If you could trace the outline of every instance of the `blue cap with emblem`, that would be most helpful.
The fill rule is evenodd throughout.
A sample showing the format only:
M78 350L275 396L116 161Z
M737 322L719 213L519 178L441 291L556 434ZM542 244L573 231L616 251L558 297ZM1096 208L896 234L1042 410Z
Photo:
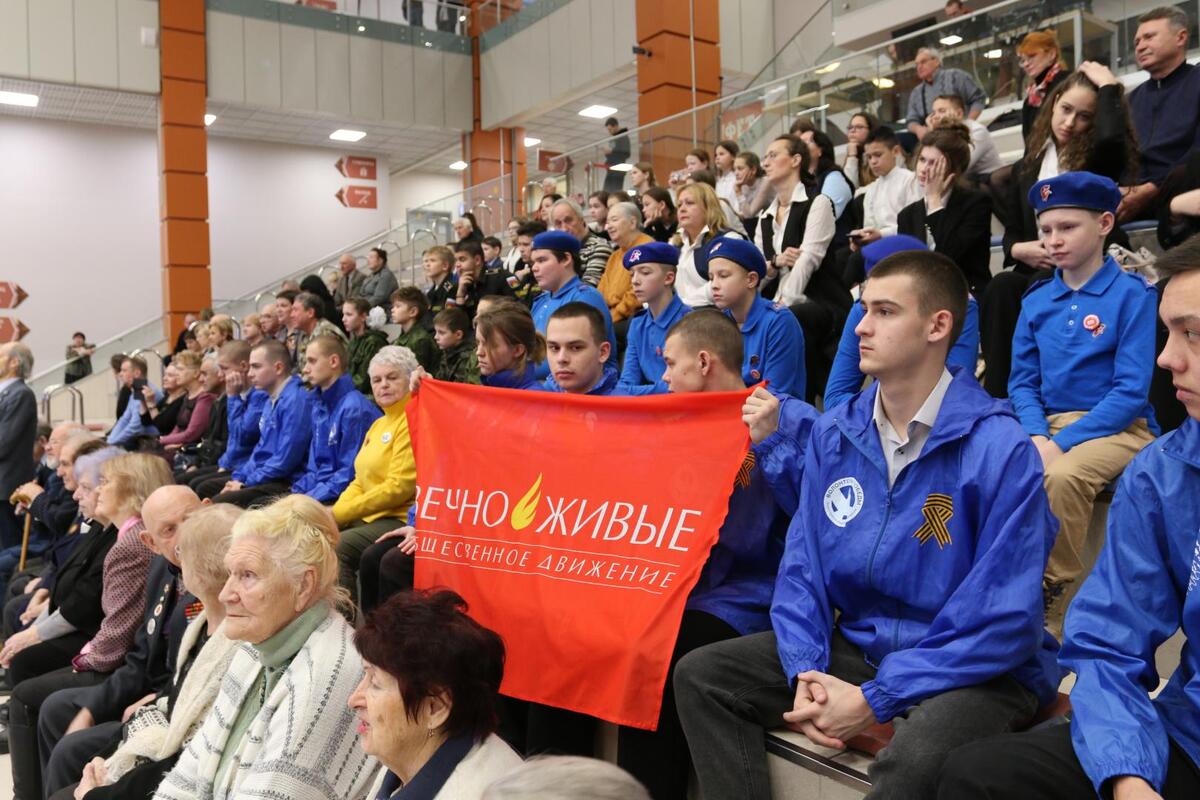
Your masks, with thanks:
M1121 200L1120 190L1112 179L1086 171L1065 172L1055 177L1039 181L1032 186L1028 195L1028 200L1036 215L1055 208L1078 208L1115 214Z
M708 280L708 262L715 258L725 259L734 262L747 271L756 273L762 278L766 276L767 266L765 258L756 245L744 239L721 236L712 240L704 250L702 258L700 252L695 259L695 268L703 279Z
M662 242L651 242L646 244L638 245L627 251L623 258L622 262L625 269L631 270L639 264L648 263L677 266L679 257L679 250L670 244Z
M864 262L864 273L869 275L872 269L881 261L891 255L902 252L918 250L929 251L926 243L912 236L904 234L897 234L879 239L863 247L861 251Z
M543 232L535 236L532 243L531 250L552 250L571 253L577 256L580 250L580 240L568 232L555 230Z

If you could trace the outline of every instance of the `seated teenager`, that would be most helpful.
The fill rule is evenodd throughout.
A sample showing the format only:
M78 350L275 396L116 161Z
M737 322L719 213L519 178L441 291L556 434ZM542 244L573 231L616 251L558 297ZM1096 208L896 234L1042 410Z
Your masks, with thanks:
M904 208L898 216L898 231L926 242L933 251L947 256L960 267L973 294L980 297L990 278L991 199L988 195L967 185L964 177L970 158L970 139L968 131L961 125L951 124L930 130L922 139L917 161L916 174L924 197Z
M867 312L861 303L857 303L851 309L843 330L824 396L824 409L831 409L858 393L862 389L865 376L860 369L860 340L856 329ZM979 345L979 312L975 299L969 296L964 324L948 354L946 365L960 367L966 374L973 375L977 365ZM895 253L907 251L927 251L928 247L921 241L906 235L894 235L877 240L862 249L867 277L878 262Z
M225 420L226 433L224 450L217 457L216 464L200 465L193 471L187 471L179 482L185 483L202 498L210 498L221 491L230 478L233 470L248 458L259 438L259 422L268 399L268 394L253 386L248 378L250 357L253 348L245 341L234 340L223 345L217 357L217 366L224 382Z
M625 254L622 267L631 274L631 285L636 298L645 308L634 316L630 323L625 354L619 382L622 394L633 395L664 393L668 390L662 378L665 367L663 351L668 332L691 309L680 300L674 289L679 251L667 243L652 242L634 247Z
M1043 102L1028 140L1025 156L1013 166L1013 175L1003 205L1004 230L1003 245L1006 269L995 276L980 299L982 318L982 351L987 368L983 383L994 397L1007 397L1011 346L1023 295L1034 281L1049 278L1055 266L1041 240L1036 216L1027 198L1031 187L1038 181L1071 171L1085 171L1111 178L1120 185L1137 162L1137 144L1122 86L1107 68L1095 62L1085 62L1069 77L1058 83ZM1105 241L1129 246L1128 236L1116 225Z
M715 191L705 183L690 183L679 189L677 198L678 208L678 230L670 242L679 246L680 254L677 267L676 290L683 302L690 307L696 308L714 305L708 279L700 274L699 265L703 251L716 237L744 238L732 231Z
M513 251L518 256L509 269L511 276L509 283L513 290L513 295L529 308L540 291L532 271L531 249L534 238L547 230L545 223L534 220L521 223L517 231L516 244Z
M383 330L369 325L368 316L371 310L369 303L362 297L353 297L342 303L342 324L348 336L347 346L348 358L346 369L357 390L368 396L371 392L368 369L371 360L380 349L388 344L387 335ZM382 317L377 321L381 327L386 317Z
M123 387L131 389L131 397L115 424L107 435L107 441L114 446L129 447L140 437L145 436L158 437L159 431L153 425L142 421L143 406L140 401L148 389L151 403L156 403L162 397L162 393L146 381L147 364L141 357L127 357L122 360L119 370L119 379Z
M207 428L215 397L206 389L202 377L203 360L194 353L179 353L172 360L171 366L176 372L176 383L182 395L182 401L172 429L159 438L159 443L170 455L184 446L198 442Z
M770 611L773 630L704 647L682 658L675 671L676 702L705 797L765 800L771 796L765 745L765 729L786 725L819 745L839 749L874 723L898 720L894 736L869 767L870 797L932 797L939 769L949 752L962 743L1026 725L1040 706L1054 699L1058 680L1053 641L1042 630L1040 579L1053 522L1041 483L1038 458L1006 404L991 399L969 375L945 369L947 354L965 313L968 290L960 269L945 257L928 253L899 253L878 264L864 286L863 367L877 382L835 413L818 418L805 453L797 514L792 521Z
M168 686L175 666L173 660L187 623L187 609L197 599L180 585L176 536L185 517L200 507L200 500L188 487L169 485L160 487L146 499L143 509L146 525L144 542L154 555L148 568L148 577L139 606L143 609L132 644L120 666L98 685L60 690L49 696L40 709L38 729L46 762L43 779L47 798L79 780L85 764L96 754L118 744L126 710Z
M797 319L788 309L764 298L757 289L767 274L767 264L758 248L745 240L722 237L711 242L701 266L701 274L711 283L714 304L737 323L743 335L744 360L741 371L746 387L766 380L773 391L803 398L805 390L805 336Z
M774 501L771 488L753 457L748 457L747 466L732 485L727 514L716 541L688 598L673 652L656 731L621 726L618 730L618 763L648 788L655 800L686 800L690 768L688 750L675 707L672 674L676 663L688 652L711 643L769 630L771 597L790 517ZM741 375L742 337L732 319L711 308L684 316L668 333L664 349L665 368L663 379L672 393L745 391Z
M522 305L511 300L492 304L477 316L475 322L475 353L483 386L542 391L545 385L535 377L536 366L546 361L545 341L536 329L529 311Z
M1089 798L1184 800L1200 796L1200 669L1196 534L1200 526L1200 474L1194 461L1200 446L1200 362L1197 358L1200 312L1200 238L1194 238L1155 263L1159 275L1168 279L1158 313L1170 331L1157 363L1168 370L1190 417L1181 427L1142 450L1124 470L1109 512L1107 542L1093 571L1072 603L1059 662L1077 675L1070 695L1071 723L983 741L956 751L943 768L938 796L944 800L1016 800L1071 800ZM1179 666L1154 701L1148 695L1160 686L1155 656L1160 645L1181 629L1184 637Z
M605 335L605 316L591 304L580 302L570 302L556 309L550 316L545 337L547 357L550 374L545 386L552 391L576 394L603 395L620 395L618 373L609 362L615 355Z
M970 139L970 159L964 175L977 184L986 182L989 175L1003 166L998 150L987 127L976 120L967 117L965 104L961 96L953 94L944 94L934 99L931 112L927 118L927 125L930 129L952 122L961 123L967 127Z
M249 378L254 387L266 395L258 424L260 438L242 464L234 465L230 478L223 487L217 487L216 501L242 506L290 491L292 483L305 467L312 431L313 399L311 393L304 389L300 376L291 375L292 363L287 348L280 342L268 341L250 351ZM205 491L197 491L203 499Z
M640 303L632 289L629 271L624 267L623 260L631 249L654 241L651 237L640 231L641 213L637 206L631 202L619 202L607 211L606 229L614 248L606 264L605 271L597 287L607 304L611 318L623 343L626 339L631 317L640 309Z
M429 314L435 315L447 307L447 301L456 297L457 287L453 270L455 262L455 253L450 247L437 245L426 250L422 256L422 266L430 288L426 292Z
M382 415L379 408L356 390L350 377L345 371L347 353L345 343L337 337L321 336L311 341L306 351L303 375L312 386L312 430L305 469L290 486L293 494L304 494L324 504L332 504L353 480L355 458L372 423Z
M222 689L197 731L153 796L159 800L191 800L272 795L298 800L365 797L376 767L358 748L353 736L354 716L346 704L362 674L362 663L352 644L353 631L340 610L345 598L338 585L337 527L329 510L308 496L289 495L264 508L246 512L235 522L225 564L230 576L219 597L226 610L225 635L242 644L233 655Z
M508 282L506 273L502 269L486 267L481 245L478 241L469 240L459 242L454 246L455 268L457 276L457 285L455 293L452 298L447 298L447 306L451 305L464 311L470 319L474 318L479 301L482 297L494 295L512 296L513 292Z
M550 315L558 308L570 302L584 302L600 310L606 322L607 337L611 350L616 351L616 341L607 304L601 294L593 287L582 282L578 276L579 252L577 238L563 231L548 231L535 237L531 245L532 271L541 292L534 301L531 311L536 329L545 336ZM548 373L547 367L543 365L537 369L538 378L544 378Z
M455 306L439 312L434 319L434 339L440 351L438 363L433 375L437 379L453 382L477 384L480 382L479 371L475 353L475 344L471 336L471 321L467 313Z
M1095 497L1158 432L1148 399L1155 345L1156 289L1141 276L1125 272L1104 250L1104 242L1113 225L1121 194L1113 180L1085 172L1071 172L1034 184L1028 198L1038 216L1042 240L1057 267L1053 279L1036 284L1025 294L1014 340L1009 395L1020 422L1041 455L1050 505L1060 524L1045 576L1046 616L1050 631L1060 636L1067 590L1084 575L1083 551Z
M372 797L420 796L434 800L481 800L488 785L520 766L521 758L496 733L498 695L505 664L505 648L500 636L469 618L465 601L451 590L400 594L371 613L353 639L366 672L348 701L357 718L360 750L383 763L386 770L368 795Z
M501 270L504 265L501 256L503 246L500 240L494 236L485 236L480 243L483 253L485 270Z
M340 574L339 582L355 603L358 599L357 574L361 555L384 533L402 525L415 494L416 474L406 413L410 376L419 369L414 355L404 347L388 346L379 351L372 360L369 369L374 400L383 413L367 430L353 462L353 479L337 498L332 510L336 521L342 532L337 546Z
M851 253L847 268L848 280L854 285L865 278L863 263L862 249L881 238L896 235L899 211L922 198L922 194L915 174L904 166L904 156L894 131L886 126L878 126L867 138L864 148L865 161L874 179L862 191L863 220L861 229L852 230L849 235Z
M436 368L439 351L431 333L432 323L426 323L430 313L430 303L427 296L414 286L404 286L395 291L391 297L391 321L401 327L401 331L390 344L408 348L417 358L419 364L430 373Z
M664 188L657 186L651 186L639 197L643 214L645 232L657 241L668 242L674 237L678 229L677 210L671 192Z

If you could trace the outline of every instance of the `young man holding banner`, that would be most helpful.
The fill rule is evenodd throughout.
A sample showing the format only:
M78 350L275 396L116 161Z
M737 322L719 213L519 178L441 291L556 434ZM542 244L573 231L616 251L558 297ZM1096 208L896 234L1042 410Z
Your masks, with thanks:
M618 388L618 373L608 364L614 353L605 337L605 318L594 306L580 302L572 302L561 306L552 313L547 325L546 336L547 362L551 371L551 380L546 381L546 388L552 391L603 396L624 394Z
M763 729L786 725L820 745L838 749L877 722L903 721L870 768L871 797L933 797L940 768L949 752L963 743L1027 725L1041 705L1054 701L1059 677L1053 639L1043 631L1041 576L1056 527L1044 493L1039 457L1007 405L991 399L968 373L946 370L945 359L965 316L968 287L955 263L936 253L908 252L890 256L876 267L862 291L866 314L858 327L863 368L877 383L816 422L804 458L797 513L792 522L771 608L772 631L711 645L683 657L674 673L678 709L707 800L767 800L771 797Z

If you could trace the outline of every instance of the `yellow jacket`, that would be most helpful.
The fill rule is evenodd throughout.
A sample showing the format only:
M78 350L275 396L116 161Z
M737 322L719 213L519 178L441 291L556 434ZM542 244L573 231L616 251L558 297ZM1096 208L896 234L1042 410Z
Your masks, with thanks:
M409 430L405 411L408 401L407 397L385 409L384 414L372 424L355 459L355 477L334 504L333 511L337 524L343 527L355 521L372 522L386 517L404 520L415 496L416 470Z
M598 284L597 288L604 298L608 306L614 323L633 316L641 306L632 290L630 271L623 266L623 260L626 250L618 247L612 253L607 262L605 270ZM642 234L634 242L634 247L655 241L650 236Z

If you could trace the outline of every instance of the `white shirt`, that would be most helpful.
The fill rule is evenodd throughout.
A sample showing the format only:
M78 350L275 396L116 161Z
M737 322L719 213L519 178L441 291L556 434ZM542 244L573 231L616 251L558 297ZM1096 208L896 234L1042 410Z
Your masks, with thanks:
M1043 156L1039 171L1038 182L1059 176L1061 168L1055 142L1052 138L1048 137L1046 146L1043 151Z
M850 183L853 189L860 189L858 184L861 165L860 157L856 156L847 155L843 167L843 171Z
M681 240L680 255L676 271L675 289L683 303L693 308L713 305L712 291L710 283L701 277L695 267L695 251L698 245L690 241L686 232L681 226L678 231ZM698 243L704 241L709 229L706 225L700 232L697 238Z
M737 206L736 174L735 173L733 169L717 178L715 190L718 198L726 200L735 210Z
M889 487L893 486L901 470L919 456L931 432L952 379L949 371L944 368L940 379L908 425L906 436L902 439L892 425L882 407L881 392L876 390L873 419L880 435L881 446L888 468Z
M923 197L917 178L914 172L898 165L883 177L878 177L864 188L864 228L879 230L884 237L897 234L898 214L902 209Z
M793 267L783 272L776 300L791 305L807 300L804 293L809 280L819 267L826 254L835 231L835 221L832 201L824 195L817 195L810 206L800 247L801 253ZM782 219L776 213L780 210L778 197L760 215L760 220L766 217L772 218L774 251L777 255L783 252L783 241L790 205L785 209ZM803 183L797 183L789 203L804 202L809 198ZM763 247L762 232L763 226L760 221L755 233L755 243L761 251Z
M971 135L971 155L967 171L967 175L988 175L1004 165L988 128L974 119L963 119Z

